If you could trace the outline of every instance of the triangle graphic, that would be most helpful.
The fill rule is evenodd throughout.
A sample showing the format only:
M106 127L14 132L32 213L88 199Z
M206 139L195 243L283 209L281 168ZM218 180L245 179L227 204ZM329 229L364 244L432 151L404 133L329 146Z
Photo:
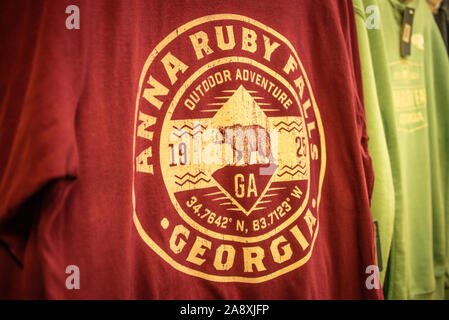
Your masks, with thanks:
M217 112L212 119L212 123L215 128L231 126L238 124L242 126L253 126L258 125L267 128L269 124L269 119L258 105L254 98L250 94L241 84L240 86L221 108Z
M222 188L226 194L247 216L255 206L257 202L265 192L267 186L276 170L272 170L272 175L260 174L267 172L261 168L268 167L268 164L252 164L244 163L244 165L228 165L215 171L212 176ZM230 128L238 128L243 130L252 128L257 129L263 128L268 129L271 122L248 91L241 85L216 113L212 120L212 127L225 129Z
M257 165L235 166L228 165L214 172L212 176L220 185L232 198L235 201L247 212L251 210L255 204L263 194L272 176L270 175L260 175L261 169L262 167L266 167L268 165L256 164Z

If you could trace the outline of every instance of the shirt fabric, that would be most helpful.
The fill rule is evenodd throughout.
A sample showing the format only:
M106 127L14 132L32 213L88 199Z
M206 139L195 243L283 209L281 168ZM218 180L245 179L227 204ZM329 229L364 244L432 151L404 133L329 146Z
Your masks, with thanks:
M377 247L378 267L379 265L381 283L385 282L384 281L388 263L393 232L395 212L395 206L394 185L386 134L382 118L381 109L378 96L375 73L371 51L371 46L369 41L368 28L375 27L375 21L369 21L366 17L374 13L370 7L364 8L362 1L354 1L354 8L357 30L363 81L364 97L364 102L366 113L367 131L370 138L369 143L369 151L372 156L373 167L375 174L375 180L371 202L371 209L374 220L376 224L376 234L378 238Z
M402 17L406 6L399 1L355 1L356 12L367 12L367 22L370 7L378 8L378 18L380 22L377 28L359 29L360 33L368 35L377 93L383 126L375 126L376 115L367 111L369 131L384 130L389 153L391 171L393 176L395 201L395 212L373 210L374 220L379 220L382 249L390 247L390 252L382 252L383 262L387 267L385 272L384 292L387 299L444 299L445 273L447 278L448 255L447 220L448 214L447 203L448 181L447 144L448 130L444 120L448 110L449 79L443 70L447 70L448 61L443 42L425 1L413 1L407 5L415 9L411 40L411 55L404 58L400 56L400 43L402 35ZM381 163L385 158L384 151L372 153L374 163ZM373 208L380 207L386 197L375 200L379 204L373 203ZM372 135L373 139L382 139L382 135ZM390 224L394 216L393 234Z
M446 46L446 50L447 48L449 51L449 3L447 0L443 0L445 1L442 1L434 14L434 17Z
M265 1L251 2L231 1L211 3L199 1L76 1L80 11L80 29L66 29L68 1L22 1L2 3L1 22L0 132L0 298L112 299L382 299L371 270L376 263L373 226L369 203L374 179L367 144L360 65L352 3L348 1ZM244 149L226 146L220 132L230 129L275 130L266 155L248 141ZM225 164L207 162L219 158L216 145L238 156ZM70 265L79 267L80 289L69 290L66 286L73 269ZM274 171L267 170L261 159L274 159ZM187 148L199 136L206 146ZM203 156L197 164L193 159L198 149Z

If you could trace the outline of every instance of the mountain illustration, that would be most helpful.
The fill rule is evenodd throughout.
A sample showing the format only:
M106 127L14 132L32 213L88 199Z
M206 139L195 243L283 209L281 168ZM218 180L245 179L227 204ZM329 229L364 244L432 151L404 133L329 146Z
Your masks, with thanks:
M223 127L230 127L237 124L243 126L254 126L258 125L267 129L269 122L268 118L252 96L250 94L241 84L240 86L229 99L217 112L212 119L212 124L214 128Z

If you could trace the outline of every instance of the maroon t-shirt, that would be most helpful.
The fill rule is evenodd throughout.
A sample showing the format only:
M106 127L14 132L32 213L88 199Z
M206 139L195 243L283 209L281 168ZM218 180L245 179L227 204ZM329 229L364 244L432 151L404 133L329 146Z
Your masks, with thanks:
M2 3L1 17L0 78L0 297L15 298L228 299L382 299L382 291L368 285L371 267L376 264L372 221L369 206L373 177L367 144L355 25L351 1L195 1L26 1ZM65 7L74 4L79 7L80 29L66 29L66 18L75 23ZM79 289L66 285L71 275L72 265L79 271Z

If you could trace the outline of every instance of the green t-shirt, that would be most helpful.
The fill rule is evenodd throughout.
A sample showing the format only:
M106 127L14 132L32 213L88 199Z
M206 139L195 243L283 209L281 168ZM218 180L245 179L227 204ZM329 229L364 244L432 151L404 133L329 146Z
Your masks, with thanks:
M372 162L375 175L375 180L374 187L371 199L371 208L375 222L376 233L379 238L376 242L381 283L384 282L386 266L388 261L391 242L393 234L394 218L394 188L387 143L379 103L373 66L369 39L368 36L365 9L362 4L362 1L354 2L355 19L357 28L359 49L363 81L364 97L364 102L366 115L367 131L369 138L369 151L372 156Z
M448 275L448 200L449 88L449 63L444 44L431 13L424 0L414 0L408 6L415 9L411 40L411 55L403 59L400 54L403 14L406 6L397 0L355 0L354 4L358 28L363 72L368 132L370 136L370 148L376 179L372 204L373 217L378 223L383 264L387 272L382 272L386 299L444 298L444 282ZM388 176L389 169L392 175L394 191L394 202L391 198ZM373 68L375 84L371 84L373 80L368 68ZM388 206L387 202L394 203L394 211ZM374 97L373 90L377 91L377 102ZM388 157L383 144L388 145ZM379 108L381 121L375 108ZM381 20L376 26L376 18Z

